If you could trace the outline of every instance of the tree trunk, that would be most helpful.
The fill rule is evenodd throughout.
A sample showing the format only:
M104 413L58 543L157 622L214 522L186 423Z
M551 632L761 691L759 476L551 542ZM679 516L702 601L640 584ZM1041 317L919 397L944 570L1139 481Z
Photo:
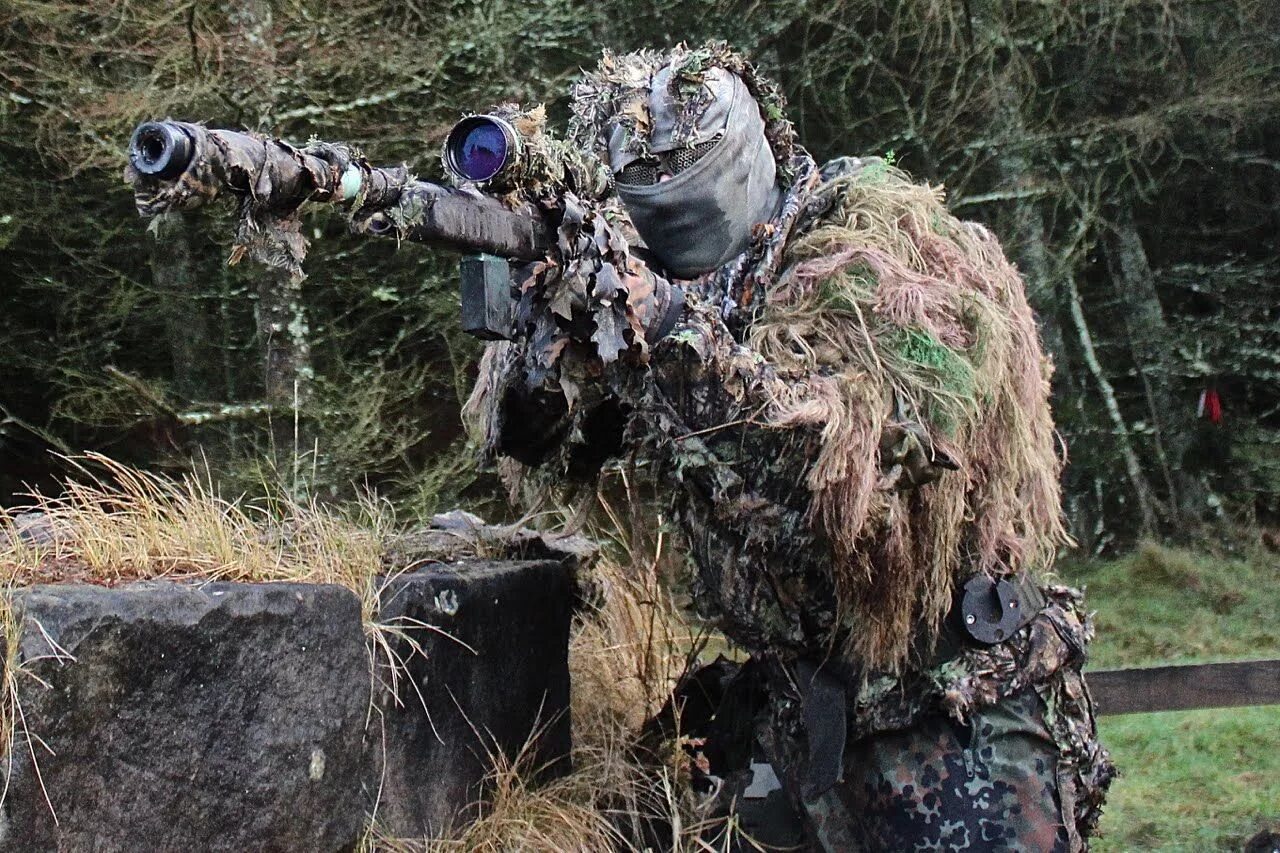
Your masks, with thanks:
M1192 402L1177 399L1170 349L1175 339L1166 322L1156 289L1155 280L1130 207L1122 208L1104 239L1108 270L1121 304L1127 342L1143 385L1153 431L1154 447L1169 495L1169 505L1177 517L1172 520L1176 523L1193 518L1204 505L1205 489L1196 477L1183 471L1183 457L1191 444L1194 433L1194 410Z
M1059 317L1061 269L1054 269L1048 247L1043 202L1023 192L1038 187L1044 179L1021 144L1028 134L1023 105L1032 99L1033 85L1025 77L1014 53L1005 58L1007 37L998 5L994 0L980 0L972 5L975 49L992 61L994 79L990 93L991 107L988 137L1005 142L995 160L999 183L995 190L1009 193L1013 197L1009 207L1001 211L1008 251L1021 272L1027 287L1028 299L1037 316L1043 347L1055 365L1054 399L1061 399L1060 389L1068 384L1069 370Z
M257 297L255 315L258 337L264 356L263 381L266 401L272 412L272 437L278 470L285 471L284 461L291 457L295 471L301 446L306 444L298 434L298 408L308 400L311 376L309 332L301 290L301 277L282 270L260 266L255 270ZM268 0L235 0L225 6L232 27L233 87L230 97L245 108L245 122L261 131L272 131L279 95L277 57L272 6Z
M1066 352L1058 310L1062 302L1059 290L1064 271L1055 268L1050 259L1044 213L1039 202L1034 199L1016 199L1009 214L1010 230L1015 237L1009 252L1021 272L1027 288L1028 299L1036 314L1043 347L1054 363L1053 397L1056 401L1064 398L1063 390L1071 385L1071 369ZM1002 158L1001 176L1006 187L1027 187L1034 181L1023 157Z
M1117 446L1138 505L1141 526L1140 533L1146 535L1154 532L1156 525L1156 516L1152 491L1133 446L1129 430L1118 405L1113 387L1107 377L1097 356L1096 349L1083 313L1078 290L1073 279L1068 278L1066 284L1068 292L1068 308L1077 332L1079 342L1085 363L1097 385L1115 432Z
M210 339L209 324L201 298L199 282L193 258L193 245L196 228L189 218L190 214L170 213L155 217L152 227L151 264L154 284L163 298L162 306L173 371L172 386L176 392L187 400L208 399L212 394L212 364L208 356L207 343Z
M256 271L258 300L255 312L256 324L265 356L264 381L267 402L276 412L288 412L307 400L311 375L308 329L301 299L301 280L286 271L263 267Z
M233 91L226 93L229 102L238 105L243 112L241 119L244 124L259 131L267 131L271 128L279 94L277 60L271 0L232 0L224 5L231 31L228 41L233 49L228 51L228 62Z

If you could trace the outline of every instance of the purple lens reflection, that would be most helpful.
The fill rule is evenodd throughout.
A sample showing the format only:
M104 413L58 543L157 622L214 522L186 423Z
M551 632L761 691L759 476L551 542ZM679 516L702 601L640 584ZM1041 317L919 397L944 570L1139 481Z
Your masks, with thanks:
M478 182L489 180L504 167L508 154L508 144L502 129L496 124L483 118L478 118L461 124L454 130L454 138L450 140L453 151L452 159L457 170L466 179Z

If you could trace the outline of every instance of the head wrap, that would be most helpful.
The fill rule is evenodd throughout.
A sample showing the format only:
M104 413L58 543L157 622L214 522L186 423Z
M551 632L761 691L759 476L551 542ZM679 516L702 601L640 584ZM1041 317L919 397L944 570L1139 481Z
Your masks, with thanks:
M615 175L638 160L701 146L703 155L668 180L645 185L620 182L615 187L645 244L671 275L690 279L721 266L747 250L754 224L770 220L778 211L782 195L778 177L788 176L778 166L789 163L793 145L790 123L781 118L781 104L775 88L759 79L751 66L720 43L693 50L681 45L663 54L644 51L619 57L606 53L597 70L575 87L573 134L579 142L607 155ZM757 92L768 92L770 103L760 104Z

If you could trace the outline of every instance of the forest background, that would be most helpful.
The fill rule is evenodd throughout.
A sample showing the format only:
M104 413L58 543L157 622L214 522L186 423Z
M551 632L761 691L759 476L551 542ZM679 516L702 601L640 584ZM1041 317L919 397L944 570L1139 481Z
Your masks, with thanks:
M183 470L197 457L231 488L253 487L265 458L292 488L335 499L370 484L413 512L494 493L463 448L457 411L478 348L457 331L453 257L350 237L340 216L315 209L303 229L313 244L303 284L226 262L232 231L227 212L141 223L120 177L130 129L142 119L166 117L360 145L373 160L436 176L441 137L461 114L505 100L544 102L562 119L569 82L606 47L617 50L722 36L753 56L784 85L801 138L819 160L843 154L886 154L919 179L947 186L952 210L992 226L1022 269L1054 360L1056 417L1071 463L1064 483L1072 531L1087 553L1152 534L1201 535L1205 525L1274 524L1280 503L1280 7L1266 0L838 0L834 2L496 2L3 0L0 4L0 167L9 187L0 206L0 501L65 473L50 451L98 451L151 468Z
M421 177L438 177L441 138L461 114L502 101L547 102L554 124L565 119L568 84L607 49L726 38L781 82L802 140L819 160L843 154L886 156L920 180L946 186L953 211L993 227L1024 274L1054 364L1055 417L1070 461L1064 481L1067 513L1082 556L1121 552L1141 539L1166 539L1253 559L1251 580L1274 589L1274 531L1280 516L1280 5L1271 0L798 0L451 2L426 0L0 0L0 263L0 506L20 504L31 487L49 491L73 471L61 457L92 451L171 475L198 469L231 494L273 488L338 502L374 487L408 519L459 504L496 516L506 511L494 478L474 466L457 416L480 348L458 330L454 257L350 236L340 214L315 208L303 220L312 245L302 283L227 259L234 225L227 209L142 222L121 179L125 145L136 122L161 116L261 131L303 143L310 137L358 144L376 164L406 163ZM1144 577L1190 584L1162 558ZM1097 577L1119 597L1130 591L1110 574ZM1153 614L1117 611L1115 628Z

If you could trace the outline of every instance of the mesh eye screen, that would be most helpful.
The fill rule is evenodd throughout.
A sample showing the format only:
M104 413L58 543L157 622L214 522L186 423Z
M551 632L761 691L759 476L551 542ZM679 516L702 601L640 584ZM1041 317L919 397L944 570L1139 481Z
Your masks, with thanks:
M668 169L673 176L691 167L714 148L719 141L719 136L691 147L679 149L668 153L666 163Z
M652 185L657 179L657 162L645 160L635 160L619 172L616 179L618 183L629 185Z
M616 179L618 183L635 186L651 185L657 181L660 168L674 177L689 168L709 153L720 140L720 134L711 139L693 146L662 153L656 158L647 158L635 160L620 171Z

